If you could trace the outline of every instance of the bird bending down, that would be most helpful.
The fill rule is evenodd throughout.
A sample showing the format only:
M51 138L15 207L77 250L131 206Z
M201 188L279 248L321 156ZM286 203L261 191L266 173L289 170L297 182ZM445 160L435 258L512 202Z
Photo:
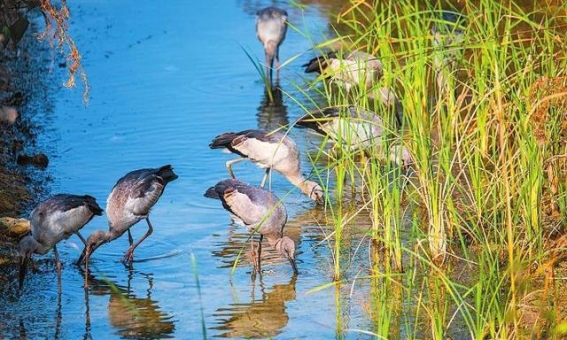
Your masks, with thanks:
M270 82L272 78L273 63L275 58L276 64L277 79L279 77L279 70L280 66L279 55L279 47L282 43L284 41L287 29L287 19L288 15L285 10L274 7L267 7L256 12L256 35L264 47L265 57L266 74L269 74Z
M393 90L386 87L381 87L378 91L374 90L374 86L383 78L384 72L382 63L378 58L371 54L360 51L354 51L341 56L335 52L331 52L326 55L313 58L307 63L303 65L306 73L318 73L344 87L347 93L353 88L359 88L364 91L367 96L372 99L376 98L386 105L395 109L396 119L401 127L403 111L401 104Z
M231 213L234 221L243 224L252 232L256 231L260 233L260 240L258 244L257 252L253 251L255 272L260 272L260 266L261 246L263 238L266 237L270 245L279 253L289 260L295 274L297 274L297 267L295 261L295 242L288 237L283 235L283 229L287 220L287 214L284 206L277 196L259 187L252 186L236 179L227 179L221 181L206 191L205 196L209 198L220 199L224 208Z
M101 230L93 232L87 240L84 250L79 258L78 263L85 261L85 287L88 287L88 269L89 259L93 252L101 245L116 239L128 232L130 246L122 261L131 263L133 259L133 253L137 246L153 232L153 227L149 219L150 210L159 199L168 183L178 178L169 164L159 168L141 169L129 172L116 183L107 200L107 215L109 222L109 230L105 232ZM134 243L129 229L142 219L146 220L149 229L143 237Z
M305 179L301 172L300 159L300 154L296 144L291 138L280 132L269 132L262 130L245 130L237 133L230 132L221 134L213 139L209 146L213 149L223 148L242 157L227 162L226 166L232 178L236 178L231 168L233 164L244 160L249 159L259 167L266 170L260 186L264 187L266 181L271 169L280 173L305 194L313 200L319 203L324 203L324 193L322 188L318 183Z
M87 195L82 196L67 194L59 194L49 198L41 203L32 211L30 221L31 229L31 233L23 237L19 243L18 250L20 257L19 288L22 288L26 272L28 261L34 253L43 255L53 248L55 256L58 275L59 279L61 278L61 264L56 246L56 244L62 240L67 239L73 234L77 234L82 241L86 246L86 241L78 231L84 226L96 215L102 215L103 211L97 203L94 197Z
M342 147L349 151L363 150L373 154L377 152L381 152L383 143L382 139L385 131L384 125L382 119L373 112L368 110L360 109L350 105L348 108L338 107L330 107L320 110L316 110L303 116L296 121L295 126L301 128L308 128L321 135L327 136ZM412 162L410 153L404 145L391 145L389 156L390 160L403 167L407 167Z
M303 65L306 73L317 73L325 75L338 82L344 85L348 92L352 87L356 87L362 85L364 90L368 90L383 77L383 66L380 60L374 56L368 53L359 51L353 51L342 57L335 52L331 52L324 56L320 56L312 59L307 63Z

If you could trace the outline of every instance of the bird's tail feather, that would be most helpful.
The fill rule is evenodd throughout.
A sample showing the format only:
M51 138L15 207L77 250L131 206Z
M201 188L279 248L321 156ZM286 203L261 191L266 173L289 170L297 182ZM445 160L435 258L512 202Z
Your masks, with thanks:
M226 148L238 135L238 134L230 132L229 132L216 136L209 145L210 149Z
M166 184L177 179L179 177L173 171L173 169L171 165L167 165L163 166L159 169L157 174L163 179L165 184Z
M89 195L85 195L84 197L87 204L93 215L96 215L101 216L103 212L103 209L99 206L94 197Z

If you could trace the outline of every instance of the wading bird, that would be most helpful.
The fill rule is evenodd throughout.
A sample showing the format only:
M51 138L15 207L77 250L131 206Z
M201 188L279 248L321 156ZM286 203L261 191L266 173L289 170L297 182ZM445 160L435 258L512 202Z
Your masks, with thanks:
M362 90L366 96L372 99L379 99L383 104L394 108L398 125L401 126L402 122L403 110L401 103L393 91L387 87L375 88L384 75L384 70L381 61L373 55L362 51L354 51L341 56L335 52L331 52L326 55L313 58L307 63L303 65L306 73L317 73L322 75L334 82L338 85L344 87L348 94L352 88L358 88Z
M96 215L102 215L103 211L97 203L94 197L87 195L82 196L67 194L59 194L49 198L41 203L32 211L30 220L31 232L20 240L18 250L20 257L19 288L22 288L26 272L28 261L34 253L43 255L53 248L55 256L56 264L59 280L61 279L61 264L56 246L56 244L62 240L67 239L73 234L77 234L82 241L86 246L86 241L78 231L84 226Z
M330 107L312 112L303 116L296 121L295 126L301 128L307 128L321 135L327 136L336 143L341 145L345 149L350 152L358 150L363 150L372 155L383 152L383 135L385 131L384 125L382 119L373 112L368 110L360 109L353 106L347 107ZM404 168L411 164L411 155L404 145L391 145L389 159Z
M287 19L288 15L285 10L274 7L267 7L256 12L256 34L259 40L263 44L265 55L265 59L266 73L272 81L272 73L274 58L276 62L276 78L279 78L279 70L280 66L279 57L279 47L282 43L284 41L287 29Z
M251 233L255 231L260 232L260 239L258 243L256 251L252 240L252 253L254 260L255 271L260 272L260 261L262 241L265 236L270 245L279 253L289 260L295 274L297 274L297 267L295 261L295 242L288 237L283 235L283 229L287 220L287 214L285 208L278 197L262 188L249 185L236 179L227 179L219 182L213 187L209 187L204 196L209 198L220 199L224 208L231 213L234 222L245 225Z
M374 56L368 53L359 51L354 51L342 56L335 52L330 52L326 55L316 57L312 59L304 65L306 73L316 73L328 76L334 81L343 85L347 91L356 86L362 85L365 90L369 89L383 77L383 66L380 60Z
M131 263L133 259L133 253L137 246L153 232L153 227L149 219L150 210L160 198L167 184L178 178L169 164L159 168L141 169L130 172L120 179L113 188L107 200L107 207L106 211L109 222L109 230L105 232L101 230L93 232L88 238L84 249L78 261L79 265L84 259L85 263L85 287L88 287L88 265L91 254L101 245L116 239L128 232L130 246L121 261ZM134 244L130 228L142 219L146 220L149 229L145 235Z
M232 168L233 164L244 160L249 159L259 167L266 170L260 186L264 187L266 181L269 175L271 169L280 173L305 194L313 200L319 203L324 203L324 193L322 188L318 183L305 179L301 172L300 161L300 152L295 143L291 138L280 132L269 132L262 130L245 130L237 133L230 132L221 134L213 139L209 146L213 149L223 148L242 157L227 162L226 166L232 178L235 178Z

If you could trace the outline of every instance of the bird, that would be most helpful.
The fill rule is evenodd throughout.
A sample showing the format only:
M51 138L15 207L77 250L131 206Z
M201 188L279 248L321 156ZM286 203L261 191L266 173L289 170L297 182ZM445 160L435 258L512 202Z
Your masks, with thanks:
M260 187L250 185L237 179L226 179L218 182L215 186L211 187L205 192L204 196L209 198L220 199L224 208L231 213L234 222L246 226L250 232L258 231L260 235L260 239L257 248L256 252L253 246L252 252L254 259L255 272L260 272L260 261L262 242L265 236L269 243L279 254L284 256L291 264L294 274L298 273L295 258L295 244L293 240L287 236L283 236L283 230L287 220L287 213L283 204L276 195Z
M287 30L287 22L288 14L285 10L275 7L268 7L257 11L256 16L256 33L257 37L264 47L265 57L266 74L269 74L270 80L272 79L272 72L274 59L276 63L277 78L279 78L279 70L280 66L279 55L279 48L285 38Z
M128 232L130 246L121 261L131 263L133 259L133 253L137 246L153 232L153 227L149 219L150 210L157 202L163 193L166 185L170 182L178 178L170 164L157 168L148 168L131 171L117 181L108 197L106 211L109 223L109 231L98 230L92 233L87 240L83 251L79 258L78 263L85 262L85 288L88 287L88 267L89 259L93 252L101 245L116 239ZM130 229L131 227L145 218L148 225L148 232L134 244Z
M342 55L336 52L330 52L325 55L319 56L312 59L302 66L305 67L305 73L317 73L322 75L339 85L344 87L348 94L352 88L360 88L369 98L373 99L377 98L386 106L394 108L397 122L401 128L402 122L403 110L401 103L392 89L384 86L376 90L374 85L378 84L384 75L384 70L382 62L375 55L361 51L353 51Z
M20 289L23 285L28 262L33 253L43 255L53 249L55 256L58 275L60 281L61 275L61 264L56 245L62 240L67 239L75 233L86 246L86 241L78 231L83 227L95 216L101 216L103 211L96 201L94 197L87 195L57 194L40 203L32 212L30 218L31 232L21 239L18 246L18 251L20 258L19 285Z
M304 64L305 69L305 73L316 73L326 75L332 79L344 85L347 91L356 86L363 85L364 89L368 90L377 82L382 78L384 72L382 63L378 58L371 54L360 51L354 51L341 55L336 52L330 52L325 55L316 57Z
M210 149L225 149L240 156L240 158L234 159L226 162L226 166L231 177L236 178L232 169L233 164L244 160L249 159L259 167L265 170L265 174L259 187L264 187L269 174L272 169L280 173L310 198L318 203L324 203L324 192L321 186L316 182L305 179L301 172L300 159L300 152L295 142L287 135L278 131L269 132L264 130L257 130L251 129L238 132L229 132L221 134L215 137L209 145Z
M383 142L382 140L386 131L382 119L372 111L352 106L348 107L329 107L319 110L315 110L299 118L294 125L299 128L307 128L323 136L327 136L336 143L341 145L345 149L350 152L359 150L363 150L372 153L372 150L377 147L380 152ZM410 153L404 145L391 145L389 157L391 161L404 168L410 165L412 161Z
M437 86L439 94L447 89L447 79L448 73L453 72L457 64L457 60L462 57L462 52L463 48L462 44L464 40L464 28L466 25L466 19L464 15L458 12L446 11L440 11L441 18L434 22L431 28L431 32L433 40L433 49L434 57L433 64L436 75Z

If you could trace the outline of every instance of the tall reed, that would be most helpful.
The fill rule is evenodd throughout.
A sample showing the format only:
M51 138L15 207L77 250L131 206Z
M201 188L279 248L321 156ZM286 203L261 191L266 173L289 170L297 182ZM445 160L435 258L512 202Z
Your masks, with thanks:
M528 322L522 309L542 278L530 270L560 255L548 245L563 243L554 241L560 234L557 227L565 220L566 199L567 105L567 37L567 4L552 1L521 7L513 1L439 2L428 4L415 0L384 0L372 2L353 1L337 15L335 29L339 37L315 46L315 50L360 50L375 55L383 62L384 74L376 88L387 87L393 89L402 104L404 117L401 130L392 124L395 112L378 101L362 83L347 94L333 85L313 85L326 97L328 105L355 106L373 110L384 119L387 132L362 160L358 152L345 147L330 168L335 169L334 186L338 202L346 198L344 182L354 183L362 198L354 213L368 213L372 223L368 232L375 248L370 265L370 285L389 289L391 276L402 270L408 274L400 282L402 295L416 306L401 310L406 321L401 323L384 310L390 298L372 289L373 318L385 317L373 322L375 334L381 336L442 338L453 333L464 333L475 339L494 338L521 338L533 334L531 329L551 328L538 334L558 336L565 327L555 321L558 317L542 313L537 320ZM455 27L442 20L442 9L463 13L466 20L461 26L463 37L434 44L432 26L451 27L443 34L450 39ZM340 202L333 214L335 225L335 279L340 271L340 242L350 224ZM405 145L413 157L412 171L404 172L386 156L392 145ZM341 143L348 145L350 141L347 133ZM392 325L405 329L402 336Z

